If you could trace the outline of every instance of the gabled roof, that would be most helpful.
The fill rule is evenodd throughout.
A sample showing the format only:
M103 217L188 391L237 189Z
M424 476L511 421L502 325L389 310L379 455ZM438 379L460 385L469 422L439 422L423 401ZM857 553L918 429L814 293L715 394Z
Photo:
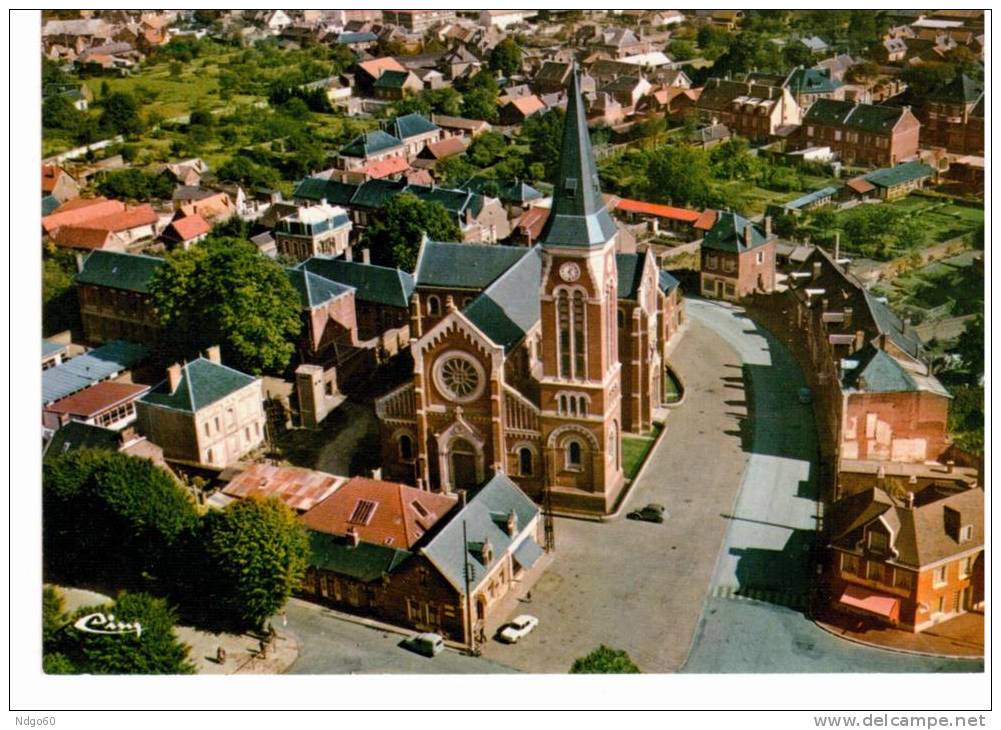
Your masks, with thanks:
M975 102L983 95L984 88L983 83L964 74L959 74L952 81L929 92L926 97L928 101L961 104L967 104Z
M864 298L879 333L885 335L898 347L904 352L917 359L922 353L922 346L920 338L885 304L867 290L863 290Z
M144 403L154 406L190 413L194 413L251 384L258 381L258 379L229 367L201 357L182 366L180 381L174 391L170 390L169 381L164 381L140 399Z
M351 532L357 534L360 542L409 550L457 505L459 499L454 495L433 493L399 483L358 477L354 477L313 506L301 519L306 527L316 532L344 536Z
M148 386L131 383L111 381L102 381L66 397L60 399L47 406L46 410L51 412L90 418L116 406L135 399L148 390Z
M388 70L399 71L407 70L393 57L382 57L358 63L357 67L375 80L384 72Z
M54 456L80 449L96 449L117 452L121 444L121 435L118 431L84 423L80 421L71 420L56 431L45 449L45 456Z
M702 247L725 252L738 253L746 251L765 244L768 240L760 228L739 214L729 211L720 211L714 224L703 239ZM751 226L751 239L749 245L745 236L745 228Z
M466 317L492 341L510 352L539 321L541 314L540 298L534 294L540 289L542 266L541 255L537 247L533 247L496 280L463 311Z
M385 70L374 83L374 88L387 89L398 89L403 87L403 86L413 74L407 70L402 71L390 70Z
M426 144L424 148L418 156L422 158L429 158L435 160L441 160L464 152L466 148L466 141L461 137L457 136Z
M459 593L466 593L465 567L469 566L469 591L475 591L488 573L488 566L482 565L479 547L489 540L495 556L501 556L511 547L514 539L531 540L531 535L523 536L524 529L539 515L539 508L504 474L498 473L485 483L421 551ZM508 515L514 512L518 527L514 537L510 536L504 528ZM462 539L465 526L466 542Z
M78 198L67 202L60 206L51 214L42 218L42 226L46 233L50 233L59 226L68 225L79 225L85 222L125 210L125 205L120 201L101 197L92 199Z
M844 85L840 82L831 78L830 69L808 68L799 67L790 74L786 81L787 87L794 93L806 94L831 93Z
M518 180L510 181L478 177L474 177L466 181L461 187L484 195L496 188L497 198L506 203L524 204L543 197L542 193L523 181Z
M343 538L310 530L309 535L310 553L309 564L315 568L336 573L366 583L376 580L395 571L412 555L409 551L367 543L363 543L353 546Z
M579 86L579 73L572 73L568 94L568 106L563 129L560 157L555 182L551 210L540 237L540 243L546 246L560 246L583 247L603 246L617 231L602 197L587 124L587 119Z
M928 165L918 161L911 161L888 168L882 168L864 175L864 179L875 186L887 188L928 177L934 174L935 170Z
M700 218L701 212L670 206L623 198L619 200L616 206L616 210L646 215L693 224Z
M232 479L221 491L228 496L239 498L256 498L265 499L276 496L291 508L303 513L330 496L347 479L320 471L291 466L278 466L267 463L255 463Z
M65 225L60 227L50 236L53 243L62 248L68 248L90 250L101 250L114 239L113 232L104 229L90 228L83 226Z
M201 215L196 213L196 214L175 219L168 225L164 235L169 237L169 231L174 231L178 240L183 241L188 241L202 235L208 234L211 230L211 225Z
M545 61L534 76L534 82L543 81L555 83L564 84L573 64L553 61Z
M299 294L301 306L307 309L322 305L332 299L353 291L352 287L346 286L299 268L286 268L285 272L290 282Z
M527 254L529 249L514 246L467 243L454 243L425 240L418 257L415 275L416 286L425 286L477 290L482 291Z
M438 126L419 113L412 113L400 116L389 122L388 128L397 139L402 140L417 136L440 131Z
M410 274L398 269L379 266L365 263L325 257L313 257L301 263L297 267L337 283L354 288L357 301L405 308L409 307L409 300L414 288L414 279Z
M905 109L899 107L870 105L832 99L818 99L809 109L804 117L804 124L812 121L820 123L841 125L850 128L873 132L886 132L893 129L905 113Z
M143 293L149 293L149 286L155 273L165 263L162 258L144 255L123 253L97 250L90 253L84 261L82 270L75 275L74 280L77 284L87 284Z
M839 188L835 186L828 186L808 193L786 203L782 204L783 208L789 210L796 210L812 204L816 202L831 198L838 192Z
M361 134L355 138L341 149L339 154L348 157L364 158L393 148L403 146L401 140L381 130L375 130Z
M310 177L299 182L294 190L293 197L315 201L326 200L331 204L344 206L349 205L359 186L355 184L342 182L318 177ZM274 205L284 205L278 203Z
M642 280L644 266L646 259L645 254L635 253L620 253L615 256L618 275L617 286L617 295L619 299L631 300L635 299Z
M667 271L662 269L658 271L658 285L660 289L665 295L669 293L680 285L680 281Z
M512 107L516 109L526 118L545 109L546 105L538 96L534 95L523 96L512 99L505 104L504 107Z
M129 369L148 355L146 346L121 340L115 340L46 370L42 371L42 404L51 403Z

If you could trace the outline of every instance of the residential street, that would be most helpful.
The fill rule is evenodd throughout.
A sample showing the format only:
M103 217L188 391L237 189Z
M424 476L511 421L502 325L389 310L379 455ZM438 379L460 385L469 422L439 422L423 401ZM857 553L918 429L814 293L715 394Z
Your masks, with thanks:
M804 383L800 369L785 346L746 318L738 308L689 298L686 303L690 317L716 332L740 354L753 396L752 433L747 433L747 463L739 497L728 525L699 632L683 672L899 672L982 671L983 661L949 660L894 654L857 645L828 634L803 615L810 581L809 556L816 515L816 488L813 471L816 454L815 434L810 407L797 403L796 392Z

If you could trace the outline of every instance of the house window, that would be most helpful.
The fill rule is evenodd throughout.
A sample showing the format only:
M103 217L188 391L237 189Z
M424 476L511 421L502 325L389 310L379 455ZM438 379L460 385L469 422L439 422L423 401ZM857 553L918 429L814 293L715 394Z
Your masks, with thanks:
M580 443L574 439L568 442L566 449L566 467L577 469L581 467L582 463L582 448Z
M518 450L519 466L519 472L521 476L531 476L533 472L533 462L531 449L523 447Z
M206 436L210 436L210 426L209 422L205 422L204 425L204 431Z
M734 260L728 258L723 261L723 265L722 267L724 271L728 273L732 273L735 269L736 265Z
M866 578L870 580L882 583L885 582L885 567L881 562L869 561L867 564Z
M217 432L221 431L220 420L218 416L214 417L215 428Z
M807 134L809 137L813 137L815 132L814 128L812 125L807 127Z
M245 428L245 438L248 443L251 441L250 429L249 426Z
M625 327L625 312L621 309L619 309L617 319L619 328L622 329Z
M399 437L399 457L401 461L409 461L413 460L413 441L409 435L404 434Z
M960 561L959 566L959 578L962 579L968 578L972 573L973 564L974 560L973 556L967 556Z
M709 294L714 294L715 290L714 282L712 279L704 278L702 284L703 292Z
M328 380L325 384L324 391L326 396L333 396L334 392L333 382Z
M711 270L717 269L718 265L718 256L709 256L707 260L707 268Z
M893 585L898 588L908 589L912 589L914 584L914 576L911 572L899 569L894 569L894 576Z
M763 264L764 260L764 254L762 251L758 251L756 255L756 263L759 264Z
M945 596L938 596L937 604L937 608L936 613L941 614L945 612Z
M960 537L959 541L962 543L972 540L973 534L973 525L966 525L961 528L960 533Z
M430 295L427 300L427 312L429 316L439 316L441 311L440 299L434 295Z
M877 530L870 530L868 534L868 546L871 550L881 552L886 552L888 545L888 536L884 533Z
M206 453L206 463L212 464L213 462L213 456L212 449L208 449Z
M351 524L365 525L369 524L376 509L378 503L368 500L358 499L354 509L348 520Z
M855 575L860 575L860 560L858 556L842 553L841 556L841 572Z
M933 585L937 587L946 584L947 566L943 565L935 569L933 575Z
M736 294L736 289L734 284L727 283L724 287L725 296L730 297L734 297Z

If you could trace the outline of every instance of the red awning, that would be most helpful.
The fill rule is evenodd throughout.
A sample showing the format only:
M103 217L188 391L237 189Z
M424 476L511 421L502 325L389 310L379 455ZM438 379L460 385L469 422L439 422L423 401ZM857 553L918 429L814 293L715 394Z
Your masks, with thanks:
M890 619L896 620L899 615L899 599L894 597L874 592L858 586L848 585L840 599L841 604Z

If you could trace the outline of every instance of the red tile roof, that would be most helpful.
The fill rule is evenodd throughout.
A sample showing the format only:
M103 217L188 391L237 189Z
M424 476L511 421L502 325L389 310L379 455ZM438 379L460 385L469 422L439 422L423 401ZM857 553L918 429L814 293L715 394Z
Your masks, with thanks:
M408 70L393 57L383 57L364 62L358 64L358 67L363 70L374 79L378 79L382 73L389 70L405 72Z
M51 412L91 418L117 406L136 399L149 390L149 386L138 384L113 381L103 381L67 397L61 399L49 405L46 410Z
M52 165L46 165L42 164L42 193L51 193L55 188L61 175L65 174L64 170L58 166Z
M306 511L333 494L347 479L324 472L289 466L277 466L258 462L232 479L222 491L229 496L241 498L262 498L277 497L291 508L301 512Z
M549 213L549 209L540 207L531 207L516 220L515 226L521 236L528 238L532 242L537 240L548 217Z
M718 215L718 211L711 209L707 209L702 212L697 220L693 223L693 227L700 230L708 231L714 226Z
M63 204L49 215L42 218L42 226L46 233L51 233L61 225L79 225L94 219L120 212L125 210L125 205L120 201L101 197L90 199L76 199Z
M700 219L701 213L692 210L628 199L621 199L616 209L624 211L647 215L690 223L694 223Z
M440 160L452 156L463 153L466 148L466 142L460 137L452 137L436 142L427 144L425 149L429 152L434 159Z
M848 180L845 185L857 193L863 194L875 190L875 186L863 177L859 177Z
M458 500L455 496L428 492L399 483L354 477L331 495L307 512L301 518L306 527L319 532L344 536L351 530L364 542L402 549L409 549L440 519L456 505Z
M85 226L71 226L60 226L51 236L51 240L58 246L62 248L68 248L92 250L105 248L112 236L112 232L106 229L92 228Z
M372 178L382 178L401 173L407 170L410 166L407 160L402 157L391 157L380 161L372 163L361 168L360 171Z
M88 228L100 229L117 232L154 224L159 220L159 216L149 204L143 204L98 218L85 221L82 225Z
M179 240L184 241L188 241L210 232L212 227L200 214L195 214L176 219L171 222L169 227L175 231Z
M546 108L545 103L536 95L531 95L512 99L509 103L519 110L523 116L527 117L537 112Z

